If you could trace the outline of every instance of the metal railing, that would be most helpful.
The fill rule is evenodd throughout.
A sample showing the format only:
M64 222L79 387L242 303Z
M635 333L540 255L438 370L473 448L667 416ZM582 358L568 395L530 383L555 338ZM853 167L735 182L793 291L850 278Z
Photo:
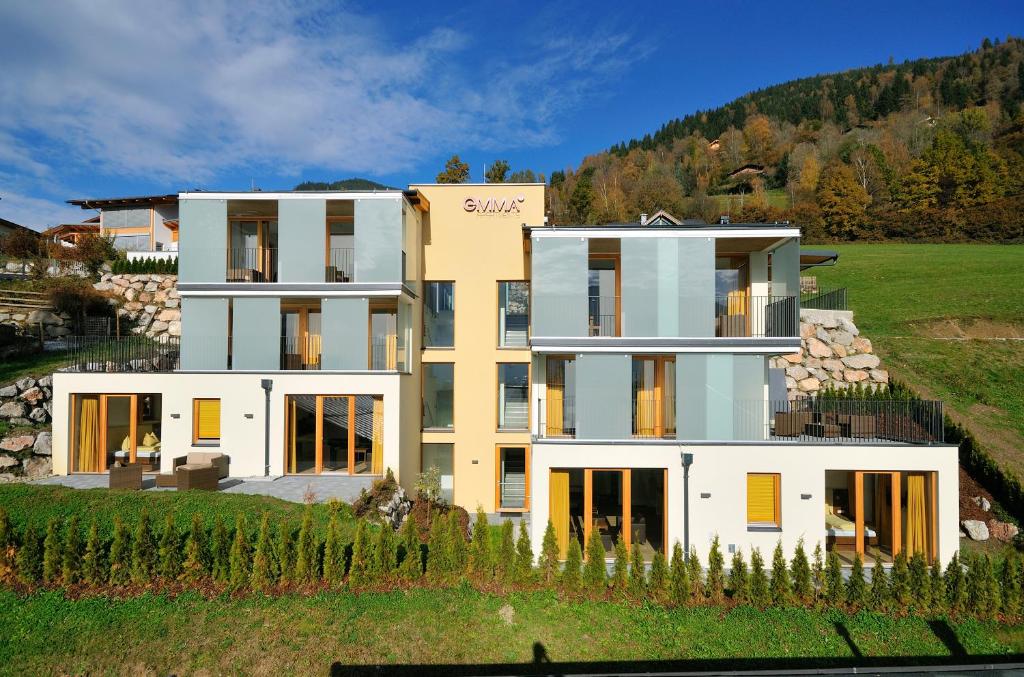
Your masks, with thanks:
M251 283L264 282L277 282L278 249L274 248L262 248L232 248L227 250L227 265L226 278L227 282L247 282Z
M399 352L396 335L372 336L371 339L369 369L376 371L393 371L398 369L398 362Z
M847 288L825 288L802 294L799 307L808 309L831 310L848 310L847 301Z
M795 296L750 296L737 294L715 297L715 337L792 337L799 336L799 307Z
M544 398L539 398L537 408L537 436L541 438L574 438L576 433L576 421L575 402L573 397L550 397Z
M588 318L589 336L619 336L618 319L619 296L588 296Z
M171 372L177 370L180 364L180 340L176 337L164 336L159 341L142 336L113 337L95 336L70 336L61 339L67 347L68 354L66 364L59 370L66 372L93 373L128 373Z
M281 336L281 370L319 370L321 366L321 335L310 335L305 337L291 336Z
M499 482L499 508L504 509L523 509L526 505L526 486L525 475L520 475L517 477L506 476L510 478L505 481Z
M632 434L634 438L647 439L676 438L676 423L675 398L670 396L659 398L649 398L642 396L634 398L632 405Z
M354 248L332 248L328 250L328 261L325 271L325 281L330 283L339 282L352 282L354 279Z

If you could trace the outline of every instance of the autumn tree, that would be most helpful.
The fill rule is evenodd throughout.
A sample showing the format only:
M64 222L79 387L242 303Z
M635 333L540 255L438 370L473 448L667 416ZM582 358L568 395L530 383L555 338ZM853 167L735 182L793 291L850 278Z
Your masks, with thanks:
M468 182L470 173L470 168L468 164L462 161L457 154L452 156L447 160L444 170L437 175L436 182L449 184L456 183L464 183Z
M823 173L817 189L817 199L828 233L833 237L844 239L854 239L863 225L866 210L871 198L864 189L856 180L850 167L841 163L833 163Z

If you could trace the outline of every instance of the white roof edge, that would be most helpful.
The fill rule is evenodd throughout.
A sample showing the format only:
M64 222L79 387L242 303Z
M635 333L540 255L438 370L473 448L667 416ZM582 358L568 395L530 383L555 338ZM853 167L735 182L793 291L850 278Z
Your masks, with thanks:
M573 237L606 238L636 237L643 238L687 238L710 237L719 238L774 237L779 238L800 237L800 229L792 227L741 228L725 229L718 228L700 229L689 227L651 228L639 226L628 228L569 228L561 229L549 226L532 227L530 237L546 237L569 238Z
M304 191L294 192L287 191L283 192L183 192L178 194L179 200L184 199L258 200L303 199L391 199L404 198L403 190L399 189L366 192L360 191L320 191L308 192Z

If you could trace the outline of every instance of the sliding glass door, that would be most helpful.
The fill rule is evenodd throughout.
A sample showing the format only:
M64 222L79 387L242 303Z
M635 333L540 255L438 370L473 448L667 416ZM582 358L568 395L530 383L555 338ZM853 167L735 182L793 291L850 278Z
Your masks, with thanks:
M145 471L159 471L161 443L161 396L157 394L72 394L71 399L71 424L69 428L70 472L103 472L116 463L141 463Z
M291 395L286 397L286 471L290 474L340 473L345 474L383 474L383 401L381 397L368 395Z

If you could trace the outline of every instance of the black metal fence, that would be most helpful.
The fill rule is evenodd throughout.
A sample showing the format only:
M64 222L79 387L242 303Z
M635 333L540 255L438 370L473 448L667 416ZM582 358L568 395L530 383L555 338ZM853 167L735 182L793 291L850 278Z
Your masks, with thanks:
M847 301L847 288L827 288L817 290L813 292L802 294L800 303L802 308L810 309L829 310L848 310Z
M914 444L935 444L944 442L943 410L941 401L919 400L836 399L821 397L806 397L790 401L768 402L768 419L765 424L770 438L804 441L823 441L836 443L865 442L894 442Z
M726 296L716 296L715 301L715 336L720 337L792 337L799 336L799 317L796 296L748 296L741 294Z
M170 372L178 369L180 362L180 343L178 338L166 336L159 340L150 339L144 336L111 337L101 336L75 336L63 338L68 352L67 361L60 371L90 373L125 373Z

